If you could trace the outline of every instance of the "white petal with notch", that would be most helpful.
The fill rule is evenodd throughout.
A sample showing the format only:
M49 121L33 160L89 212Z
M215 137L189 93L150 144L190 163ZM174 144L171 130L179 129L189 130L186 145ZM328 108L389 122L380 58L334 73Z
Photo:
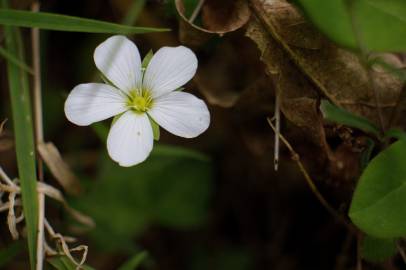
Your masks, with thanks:
M177 47L164 47L160 49L155 53L150 61L145 73L143 81L143 86L151 91L154 98L168 93L182 86L192 79L196 72L198 62L196 56L190 49L183 46L179 46Z
M95 50L94 55L94 60L97 67L104 75L109 80L118 88L126 92L139 87L142 81L141 64L141 58L138 49L135 44L124 36L116 35L109 38L98 46Z

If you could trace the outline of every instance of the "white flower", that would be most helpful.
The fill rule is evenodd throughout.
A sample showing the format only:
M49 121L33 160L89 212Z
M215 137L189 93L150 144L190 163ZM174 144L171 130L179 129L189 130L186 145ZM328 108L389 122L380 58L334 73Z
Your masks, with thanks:
M144 161L148 156L153 147L153 132L149 117L166 130L180 137L191 138L198 136L206 130L210 123L210 115L206 104L200 99L191 94L175 90L187 83L195 74L197 67L197 58L191 50L183 46L175 47L163 47L154 54L144 73L142 68L140 55L136 45L124 36L112 36L98 46L94 53L94 60L97 67L114 86L108 84L98 83L81 84L75 87L69 95L65 104L65 113L68 120L77 125L85 126L117 115L121 115L112 126L107 139L107 149L111 158L122 166L132 166Z

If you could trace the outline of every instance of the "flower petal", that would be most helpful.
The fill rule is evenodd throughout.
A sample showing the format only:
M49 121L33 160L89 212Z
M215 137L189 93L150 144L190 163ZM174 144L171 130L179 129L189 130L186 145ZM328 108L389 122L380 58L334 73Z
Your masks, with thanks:
M98 46L95 50L94 55L94 60L97 67L115 86L124 91L127 92L140 86L142 81L141 64L141 60L139 52L135 44L124 36L116 35L109 38Z
M80 126L86 126L96 122L101 121L121 113L127 110L126 105L126 96L122 92L115 88L106 84L96 83L90 83L86 84L81 84L77 86L72 90L67 99L64 106L65 114L69 121Z
M135 165L144 161L150 153L153 147L153 134L150 122L146 114L139 114L129 111L125 113L113 124L108 136L107 145L108 152L111 158L122 166L127 167Z
M188 93L176 91L160 97L154 100L153 106L148 113L159 125L168 131L178 136L186 138L192 138L197 136L204 132L208 127L210 123L210 114L206 105L203 100L199 99L193 95Z
M152 96L157 97L170 92L182 86L192 79L196 71L198 62L194 53L189 49L183 46L176 47L163 47L155 53L150 62L145 73L143 81L143 86L152 91Z

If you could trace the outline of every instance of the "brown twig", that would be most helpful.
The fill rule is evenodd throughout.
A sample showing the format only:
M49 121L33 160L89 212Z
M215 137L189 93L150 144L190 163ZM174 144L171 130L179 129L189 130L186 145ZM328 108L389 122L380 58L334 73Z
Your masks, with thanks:
M41 78L40 59L40 33L38 28L31 28L32 48L32 53L34 76L34 85L33 89L34 105L34 118L36 149L44 140L43 130L42 107ZM43 270L44 248L44 229L45 195L42 193L38 193L39 209L38 217L39 217L38 223L37 246L37 251L36 270ZM37 156L37 171L39 181L43 181L44 179L43 162L38 153ZM39 2L34 2L31 7L31 12L38 12L40 8Z
M331 206L320 192L301 161L299 154L295 151L291 145L283 135L280 132L279 135L280 139L288 149L292 155L292 159L295 161L299 168L305 179L307 184L312 192L327 211L334 217L339 221L351 232L355 233L358 231ZM270 118L267 118L267 120L272 129L276 132L276 129L272 122Z

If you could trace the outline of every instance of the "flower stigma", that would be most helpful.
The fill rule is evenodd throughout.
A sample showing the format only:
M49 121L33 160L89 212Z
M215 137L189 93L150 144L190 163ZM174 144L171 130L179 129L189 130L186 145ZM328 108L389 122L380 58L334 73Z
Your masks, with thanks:
M130 91L128 100L127 105L131 110L137 113L142 113L146 112L151 108L152 104L152 97L150 93L151 92L146 89L135 89L137 90Z

